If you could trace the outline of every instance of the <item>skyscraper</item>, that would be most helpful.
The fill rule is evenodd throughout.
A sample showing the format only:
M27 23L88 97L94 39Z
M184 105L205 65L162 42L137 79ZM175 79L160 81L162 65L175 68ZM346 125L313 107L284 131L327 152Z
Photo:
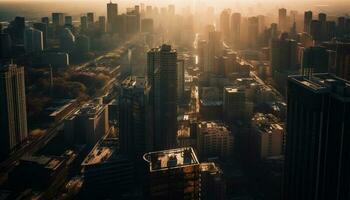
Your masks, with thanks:
M311 34L310 33L310 28L313 15L312 11L306 11L304 14L304 32Z
M87 20L88 26L92 26L94 23L94 13L93 12L89 12L88 14L87 12Z
M99 30L101 33L105 33L106 31L106 20L105 16L99 16L98 24L99 28Z
M34 23L33 26L33 28L38 30L42 32L43 38L43 48L45 49L47 46L48 30L48 28L46 24L44 23Z
M28 136L27 129L26 97L25 92L24 67L18 67L13 64L8 65L1 68L0 69L0 128L1 132L0 137L0 150L1 156L6 156L16 147L25 141Z
M0 33L0 59L5 58L9 58L12 54L12 43L10 35L6 33Z
M288 95L287 134L285 160L284 180L283 185L283 199L287 200L304 199L314 199L323 200L332 199L337 200L344 199L348 199L350 193L348 188L350 187L349 170L350 165L348 156L350 151L349 143L350 139L348 135L350 131L350 83L333 75L327 74L309 74L303 75L291 76L288 81Z
M229 10L223 10L220 15L220 30L223 35L223 39L226 41L228 41L230 37L230 24L229 22L230 18L230 14Z
M43 49L43 32L33 28L26 28L24 34L24 46L26 53L41 52Z
M279 30L282 32L288 31L287 22L287 10L284 8L282 8L280 9L279 10L278 22Z
M129 77L123 81L121 85L119 97L119 124L120 146L122 153L130 156L133 158L137 157L139 160L148 148L149 151L150 145L151 136L147 135L149 132L146 126L147 124L147 117L146 112L147 100L148 96L146 88L147 87L145 77Z
M73 25L73 21L72 16L65 16L65 26L68 26L66 25L71 26Z
M150 95L150 102L153 109L154 121L154 149L158 150L163 149L171 148L176 146L177 122L177 54L176 50L172 49L170 45L163 44L161 47L152 49L148 52L147 81L151 88Z
M344 79L349 80L350 80L350 44L348 43L338 43L336 49L336 75Z
M113 32L114 34L117 30L117 26L116 21L117 23L118 9L118 4L110 2L110 3L107 4L107 24L108 22L107 28L108 32Z
M208 66L205 66L204 69L205 72L213 72L215 59L216 56L220 56L222 53L222 39L221 32L215 31L211 31L213 32L209 32L208 49Z
M87 16L81 16L80 19L80 25L81 31L86 32L88 28L88 20Z
M52 13L52 22L54 27L63 26L64 24L64 14L62 13Z
M235 47L239 46L240 36L240 32L241 18L241 14L239 13L233 13L231 16L231 35L233 44Z

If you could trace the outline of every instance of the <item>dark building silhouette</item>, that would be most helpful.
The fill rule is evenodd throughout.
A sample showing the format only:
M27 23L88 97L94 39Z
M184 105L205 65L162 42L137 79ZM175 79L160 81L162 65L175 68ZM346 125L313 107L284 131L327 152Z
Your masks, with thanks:
M0 128L1 132L0 137L0 152L1 156L6 156L17 147L26 140L28 136L27 129L27 122L26 99L25 91L24 68L22 67L17 67L17 65L11 64L6 66L2 66L0 69Z
M48 29L47 24L43 23L34 23L33 26L33 28L42 32L43 40L43 47L44 49L47 48L47 43L48 33Z
M311 34L310 33L310 28L313 15L312 11L306 11L304 14L304 32Z
M350 194L349 188L350 186L349 172L350 162L349 158L350 148L350 139L349 135L350 131L350 83L333 75L327 74L314 74L305 72L305 75L290 76L288 82L288 96L287 133L283 187L283 200L290 200L302 199L333 200L348 199Z
M147 114L146 116L147 102L148 94L146 88L147 87L145 78L141 77L129 77L122 82L119 95L119 124L120 146L122 153L130 156L133 158L137 158L141 159L142 155L146 152L146 150L149 146L151 138L147 133L149 133L147 126Z
M151 88L150 95L150 103L153 110L154 122L154 148L157 150L171 148L176 146L177 122L177 54L176 50L172 49L170 45L163 44L161 47L152 49L148 53L147 81Z

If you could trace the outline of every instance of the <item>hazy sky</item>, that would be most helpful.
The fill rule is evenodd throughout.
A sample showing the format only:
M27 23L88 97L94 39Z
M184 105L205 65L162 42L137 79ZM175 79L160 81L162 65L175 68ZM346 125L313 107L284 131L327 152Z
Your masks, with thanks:
M263 14L267 13L274 13L279 7L285 7L289 10L299 10L301 13L306 10L311 10L317 12L325 12L331 15L343 15L350 14L350 0L114 0L112 1L119 4L119 12L125 12L126 8L133 5L143 3L147 5L156 5L159 7L166 6L169 4L175 4L176 8L176 12L181 12L183 7L191 6L193 10L194 7L205 9L208 6L214 6L217 12L224 8L229 8L247 15ZM99 15L106 15L106 4L110 0L0 0L0 20L6 20L18 15L34 18L46 15L50 15L51 12L64 12L73 15L79 15L88 12L94 12ZM19 2L22 6L17 6Z

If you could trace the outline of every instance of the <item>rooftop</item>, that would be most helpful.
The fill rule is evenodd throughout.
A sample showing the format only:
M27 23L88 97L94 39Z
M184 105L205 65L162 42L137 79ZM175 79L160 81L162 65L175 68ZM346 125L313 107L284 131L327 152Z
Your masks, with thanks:
M278 122L278 118L271 114L256 113L252 119L253 124L254 122L255 127L257 127L259 131L259 133L271 133L275 130L277 130L279 132L283 131L284 129L282 124Z
M201 163L200 165L200 169L202 172L217 173L221 172L220 168L219 168L214 164L216 163L210 162L206 163Z
M108 162L110 159L115 157L117 153L117 143L118 143L117 139L113 138L107 138L109 139L104 138L97 143L93 149L85 159L82 164L83 166L87 165L91 165L103 163Z
M60 167L63 163L64 159L63 157L59 157L55 156L56 157L37 156L27 156L29 157L24 157L20 159L21 162L30 163L34 163L38 165L42 166L47 169L54 170L55 170Z
M200 123L199 124L199 128L200 128L202 133L210 134L219 133L230 133L229 129L227 127L223 122L208 121L204 121Z
M298 75L290 76L289 77L289 81L291 81L298 84L303 87L316 93L329 93L333 95L337 98L348 101L350 101L350 82L346 80L340 78L334 75L326 73L320 73L318 74L313 74L309 76Z
M122 82L121 86L125 88L144 88L146 84L146 80L145 77L131 76L127 78Z
M186 148L181 148L165 150L161 151L151 152L147 153L143 156L145 161L149 163L150 167L150 172L154 172L159 171L172 169L181 168L188 166L197 165L199 164L199 162L192 148L193 147L184 147Z

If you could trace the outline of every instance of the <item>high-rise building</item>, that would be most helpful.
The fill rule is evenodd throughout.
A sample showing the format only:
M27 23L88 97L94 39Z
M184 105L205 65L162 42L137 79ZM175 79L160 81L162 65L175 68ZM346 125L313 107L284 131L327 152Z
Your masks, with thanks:
M223 10L220 15L220 30L223 36L223 39L226 41L228 41L230 37L230 25L229 20L230 22L230 11L228 10Z
M350 80L350 44L348 43L338 43L336 49L336 74L337 76L347 80Z
M147 81L151 88L150 95L151 107L153 108L154 120L154 149L158 150L162 149L171 148L176 146L177 122L177 54L176 50L172 49L170 45L163 44L161 47L152 49L148 52Z
M87 22L88 26L92 26L93 25L95 21L94 20L94 13L92 12L88 12L87 15Z
M107 4L107 28L108 32L110 32L115 33L117 30L117 24L118 8L118 4L110 2L110 3Z
M81 165L82 169L82 173L84 177L83 189L82 196L87 199L98 199L107 194L113 193L116 197L114 198L118 199L118 195L122 195L129 192L133 189L135 182L134 184L135 165L127 156L120 154L118 147L119 141L115 138L103 138L97 143L88 155L84 160Z
M225 124L219 122L207 121L203 121L198 124L197 131L197 149L199 154L201 158L219 157L222 159L228 159L232 155L233 151L234 140L234 136Z
M207 72L213 72L215 60L215 57L220 56L222 53L222 37L221 32L215 31L211 31L213 32L209 32L208 49L208 66L205 66L204 71Z
M99 30L101 33L105 33L106 31L106 20L105 16L99 16L98 24Z
M231 32L232 42L235 47L239 46L240 36L241 17L241 14L239 13L233 13L231 16Z
M284 8L280 8L278 14L279 12L278 19L278 29L282 32L290 31L289 30L287 26L288 23L287 18L287 10Z
M226 191L225 193L226 187L224 177L224 175L222 171L218 166L211 162L212 163L202 163L200 164L201 184L201 199L204 200L210 200L214 199L219 200L224 200L226 196Z
M73 25L73 21L72 16L65 16L65 24L64 22L65 26L72 26Z
M49 23L50 23L49 17L42 17L41 20L42 23L46 24L47 27L49 27Z
M52 13L52 23L54 27L56 27L63 26L64 24L64 14L62 13Z
M164 199L174 200L189 199L200 199L200 164L195 153L191 147L184 147L186 148L171 149L147 153L143 156L149 167L146 179L148 184L145 184L146 198L149 199L159 200Z
M121 152L134 158L140 159L145 152L150 149L151 136L146 134L149 133L147 126L147 118L146 111L147 101L148 96L146 88L147 87L145 77L129 77L123 81L120 87L119 101L119 132L120 144Z
M182 102L184 98L185 86L185 60L183 59L179 59L177 65L177 96L178 102Z
M259 32L259 18L255 17L251 17L249 18L248 19L248 47L255 47L257 45L257 41Z
M88 25L88 20L87 16L81 16L80 19L80 27L82 32L86 32L88 29L89 23Z
M43 48L45 49L47 46L48 32L48 28L46 24L44 23L34 23L33 26L33 28L42 32L43 38Z
M29 27L31 28L26 28L24 34L24 46L26 53L30 53L41 52L43 49L43 32L40 31L36 29Z
M311 21L310 30L310 34L313 38L316 43L322 41L322 25L320 21L318 20L313 20Z
M68 53L73 51L75 46L75 37L71 31L70 29L66 28L62 31L60 38L60 47L64 52L68 52Z
M198 66L201 71L204 71L206 65L207 67L208 63L207 65L208 59L208 45L206 40L199 40L197 44L197 50L198 58L197 62Z
M64 134L66 142L72 144L86 144L90 146L94 146L101 138L107 134L109 130L108 111L107 106L99 103L87 103L73 115L65 120L64 129Z
M294 40L289 39L280 37L282 38L272 40L271 43L270 52L270 56L271 66L273 71L284 70L292 70L297 68L297 42Z
M327 15L324 13L319 13L318 18L318 19L320 23L320 31L321 41L326 41L327 39L328 34L327 31Z
M242 120L246 119L247 112L246 111L246 101L245 90L243 89L238 88L234 87L225 87L223 93L223 112L225 121L230 123L234 121L235 120Z
M323 47L317 46L313 46L315 47L309 47L304 49L302 55L302 62L301 64L302 70L306 69L312 69L314 72L319 73L325 73L329 72L330 59L330 55L327 49Z
M287 96L288 104L285 161L283 184L283 200L308 199L326 200L329 199L339 200L348 198L350 183L348 169L350 165L348 157L350 150L348 133L350 132L350 83L331 74L315 74L310 73L303 75L291 76L288 81L288 91Z
M0 100L0 128L1 132L0 137L0 148L1 156L6 156L17 147L26 140L28 136L27 127L27 122L26 99L25 91L24 68L22 67L18 67L14 64L9 64L11 65L4 66L0 68L0 93L1 91Z
M304 32L311 34L310 33L310 29L311 23L313 16L313 15L312 11L306 11L304 14Z
M12 54L12 43L11 39L10 34L6 33L0 33L0 59L5 58L10 58Z
M256 161L260 161L269 157L283 155L284 141L284 131L283 124L279 123L276 117L271 114L256 113L252 119L252 134L250 140L250 145L251 143L250 149L253 154L252 160Z

